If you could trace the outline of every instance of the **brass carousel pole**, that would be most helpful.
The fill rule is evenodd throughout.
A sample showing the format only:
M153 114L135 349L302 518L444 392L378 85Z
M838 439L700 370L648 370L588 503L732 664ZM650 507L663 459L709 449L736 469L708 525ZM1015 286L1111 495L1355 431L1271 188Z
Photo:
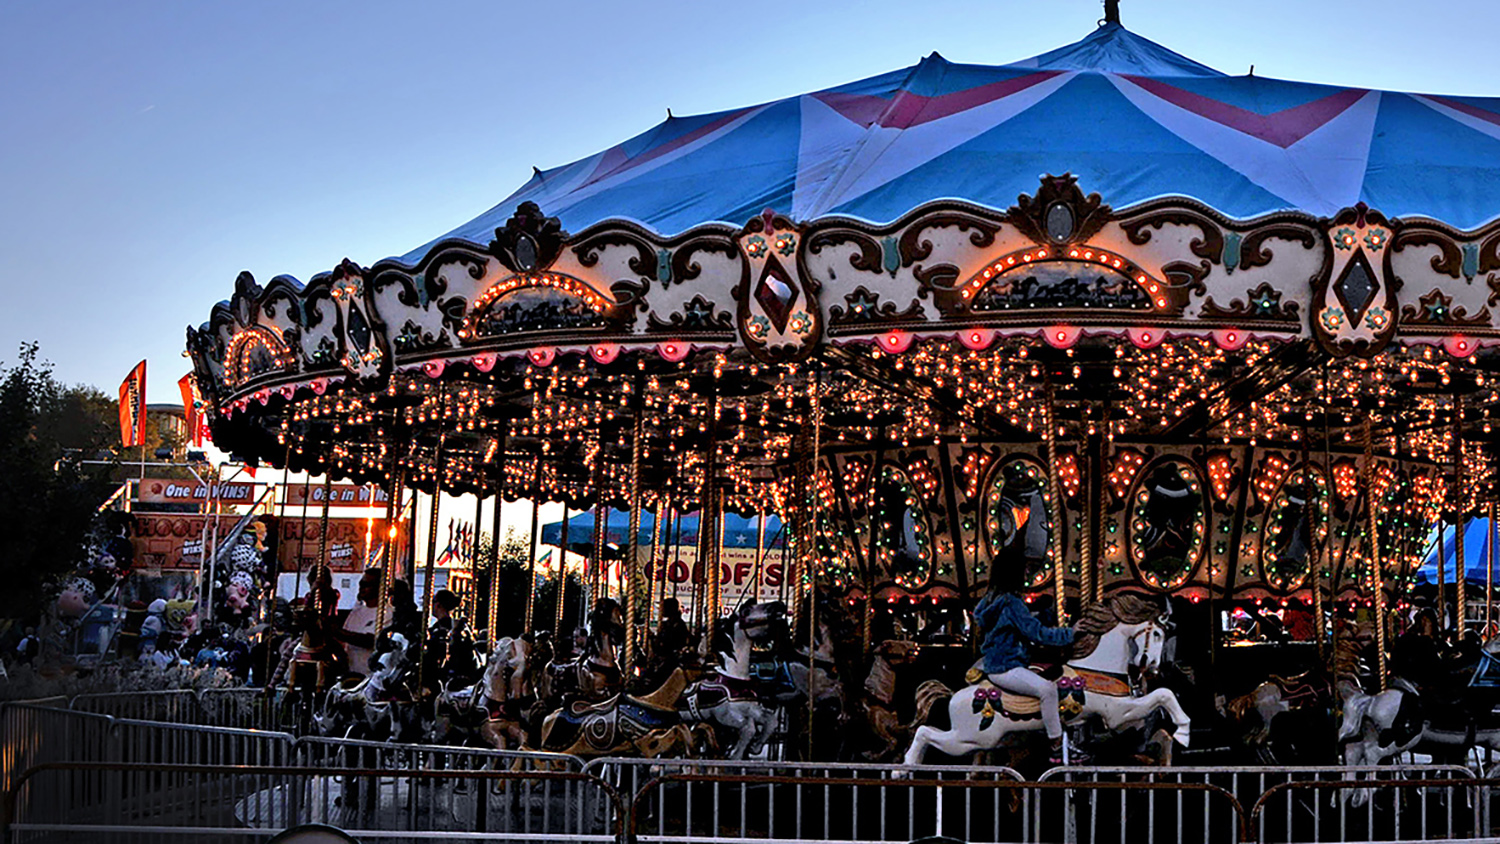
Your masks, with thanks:
M1093 438L1088 434L1087 401L1081 405L1085 415L1083 421L1076 458L1077 462L1083 464L1080 468L1080 477L1088 473L1088 490L1080 489L1080 503L1087 521L1080 533L1080 569L1079 590L1080 614L1085 612L1094 599L1096 576L1093 550L1095 546L1094 535L1098 518L1092 505L1099 487L1100 475L1088 470L1094 468L1091 461L1095 449L1091 447Z
M566 568L568 537L570 525L570 509L566 492L562 490L561 495L563 499L563 513L559 541L559 560L557 570L557 590L555 604L554 641L560 642L563 631L563 621L565 605L567 578Z
M1466 628L1466 566L1465 551L1466 517L1464 452L1462 434L1462 419L1463 411L1461 398L1455 394L1454 399L1453 446L1455 455L1454 492L1453 511L1454 515L1456 556L1455 565L1455 628L1460 641Z
M644 445L644 379L638 374L635 379L632 401L634 413L631 449L628 532L626 547L626 583L622 585L621 593L624 603L626 630L623 652L623 661L626 671L636 668L634 661L642 618L641 607L641 566L639 558L639 531L641 520L641 464Z
M303 570L303 560L305 556L305 537L307 528L308 510L311 494L311 473L304 468L303 499L302 511L299 523L298 547L295 565L294 589L291 598L294 600L300 596ZM206 560L206 556L200 548L200 560ZM203 542L201 547L206 548L208 543ZM206 516L205 523L205 530L208 524Z
M501 574L499 566L499 550L501 542L502 514L504 499L504 492L507 481L507 452L508 424L503 424L500 432L498 449L499 459L498 479L495 488L495 501L492 514L491 546L489 556L489 565L488 602L486 620L492 643L497 640L497 627Z
M318 557L319 563L324 569L328 570L328 528L331 491L331 475L325 467L325 477L323 488L324 505L320 521L320 531ZM313 605L321 621L328 608L323 605L325 599L321 590L313 593Z
M479 538L483 512L483 476L481 472L476 482L475 494L476 500L475 514L472 524L472 529L468 567L471 578L468 582L473 586L476 582L473 578L478 568ZM477 624L478 618L478 600L477 589L471 588L465 600L466 617L474 619ZM486 627L486 636L492 636L490 630Z
M1376 626L1377 674L1380 692L1385 692L1387 687L1386 672L1386 627L1387 623L1382 564L1380 552L1375 484L1376 476L1373 451L1373 438L1369 416L1364 419L1364 476L1363 483L1366 495L1367 524L1370 546L1369 563L1373 571L1374 615Z
M1325 660L1328 653L1327 633L1329 626L1324 616L1321 571L1325 549L1322 544L1315 541L1317 530L1314 520L1320 516L1313 502L1318 492L1316 478L1310 459L1310 445L1304 435L1303 464L1306 491L1304 505L1305 517L1308 527L1311 562L1309 574L1311 582L1317 648L1316 652L1320 661ZM1324 470L1328 471L1331 466L1330 451L1330 436L1328 424L1329 404L1328 396L1329 374L1326 361L1321 368L1322 381L1321 385L1322 397L1321 407L1324 465ZM1333 531L1329 529L1325 540L1330 546L1334 540ZM1330 602L1335 596L1330 592Z
M807 617L808 631L807 757L813 759L813 723L816 700L811 687L816 658L817 612L817 580L820 566L819 525L821 442L822 412L820 396L821 371L814 368L812 380L811 410L813 433L810 513L810 530L811 536L808 575Z
M1046 403L1044 410L1044 440L1047 454L1050 497L1049 517L1052 528L1048 551L1053 555L1053 571L1056 606L1055 611L1057 626L1067 625L1065 574L1066 549L1063 543L1064 530L1061 485L1058 470L1058 454L1056 441L1057 429L1055 415L1055 393L1049 369L1045 376Z
M424 667L427 661L427 633L432 621L432 601L439 520L441 490L443 477L442 452L446 433L440 430L434 453L434 470L433 491L430 497L429 531L427 555L424 568L423 607L423 620L422 627L418 634L423 643L423 658L418 667L418 689L424 688Z
M1488 507L1488 517L1489 521L1487 541L1488 548L1486 580L1486 610L1485 615L1486 625L1483 637L1487 640L1493 635L1493 600L1496 533L1496 509L1495 504L1492 500Z
M718 525L719 502L718 489L718 450L717 443L720 408L717 378L716 374L710 404L710 435L708 441L700 508L698 555L696 568L701 576L694 578L695 616L701 616L710 637L718 618L720 581L717 557L717 541L715 535Z
M533 632L533 617L535 600L536 552L541 491L541 459L536 457L533 467L533 489L529 492L532 504L530 539L528 546L528 561L526 591L526 601L524 617L524 632Z
M395 544L398 531L397 518L402 509L399 504L401 493L401 473L393 463L387 493L385 549L378 601L376 631L377 636L385 626L387 605L389 600L390 584L394 577L395 553Z
M659 620L659 610L660 600L658 582L664 584L663 577L664 565L661 557L665 557L667 537L666 531L671 505L670 496L658 496L651 532L651 549L648 558L648 566L649 570L646 574L646 628L648 633Z

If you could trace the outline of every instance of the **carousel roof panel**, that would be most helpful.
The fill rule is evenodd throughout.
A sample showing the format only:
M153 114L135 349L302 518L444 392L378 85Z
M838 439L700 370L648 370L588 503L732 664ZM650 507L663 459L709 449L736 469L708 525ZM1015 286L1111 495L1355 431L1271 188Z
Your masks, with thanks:
M916 65L810 94L708 115L674 118L589 158L542 172L487 212L445 235L484 243L520 202L531 200L573 232L610 218L634 220L667 235L710 221L737 225L769 206L802 221L837 212L886 223L934 198L953 198L1005 209L1043 173L1073 172L1119 207L1165 195L1188 196L1239 218L1293 209L1324 216L1363 201L1392 216L1429 216L1464 229L1495 219L1494 196L1500 185L1500 99L1412 95L1222 74L1111 23L1074 44L1005 66L955 64L934 53ZM410 263L425 254L426 245L403 257Z

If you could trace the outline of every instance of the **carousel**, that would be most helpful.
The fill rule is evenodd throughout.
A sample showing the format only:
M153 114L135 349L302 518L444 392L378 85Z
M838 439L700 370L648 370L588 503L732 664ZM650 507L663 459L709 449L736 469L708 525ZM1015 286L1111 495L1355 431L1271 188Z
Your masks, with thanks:
M895 758L913 742L962 754L994 746L988 723L1028 730L1024 705L964 677L984 633L969 618L998 565L1024 566L1024 594L1043 622L1092 630L1100 645L1058 681L1076 720L1098 713L1108 728L1159 718L1180 748L1214 719L1272 719L1307 702L1344 713L1342 749L1372 760L1416 745L1424 725L1390 729L1401 696L1422 694L1387 663L1413 619L1414 584L1435 527L1493 513L1498 465L1493 426L1500 358L1500 100L1385 92L1223 74L1128 31L1110 2L1105 22L1080 42L1002 66L954 64L935 53L907 68L806 95L665 122L594 156L536 174L491 210L413 252L364 267L349 260L305 283L283 275L261 285L247 272L186 341L218 446L270 465L387 490L392 525L419 496L560 502L588 516L593 542L561 541L586 554L589 656L547 675L569 691L527 691L548 712L510 709L544 629L562 638L561 619L527 616L528 631L486 645L487 737L575 753L707 751L696 724L718 723L720 753L752 755L775 733L775 713L832 710L879 738L865 758ZM1459 650L1493 621L1490 590L1430 590L1433 647ZM687 513L702 574L681 596L667 581ZM723 599L732 544L745 547L760 601ZM914 721L951 695L952 733L972 711L974 736L954 740ZM684 645L660 646L666 597L692 602ZM1460 713L1459 744L1483 742L1489 699ZM1459 530L1457 571L1493 571ZM432 566L440 507L429 504L431 544L405 565ZM626 514L620 547L605 553L610 509ZM1117 643L1131 665L1104 665L1112 637L1148 635ZM752 519L755 536L730 538L725 518ZM474 626L498 631L493 598ZM1168 688L1172 665L1197 688ZM596 700L616 708L599 730ZM1471 675L1490 665L1476 645ZM1097 689L1091 669L1122 687Z

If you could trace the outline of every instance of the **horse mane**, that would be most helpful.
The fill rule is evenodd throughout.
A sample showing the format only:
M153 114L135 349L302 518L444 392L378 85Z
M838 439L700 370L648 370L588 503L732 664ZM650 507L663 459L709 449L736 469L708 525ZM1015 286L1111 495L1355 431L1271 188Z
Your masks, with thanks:
M1094 652L1102 636L1119 625L1137 624L1159 617L1164 609L1156 600L1129 593L1120 593L1106 600L1089 605L1074 627L1075 638L1070 657L1076 659L1086 657Z

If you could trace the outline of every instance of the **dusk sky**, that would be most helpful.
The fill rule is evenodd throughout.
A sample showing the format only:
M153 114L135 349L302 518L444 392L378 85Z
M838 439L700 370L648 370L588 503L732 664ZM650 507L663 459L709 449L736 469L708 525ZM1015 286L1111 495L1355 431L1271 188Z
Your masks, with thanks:
M0 310L0 361L12 363L19 342L37 340L63 382L92 384L111 393L137 359L149 360L149 401L178 401L175 382L190 366L182 354L185 325L202 323L244 269L264 283L279 273L306 279L347 257L363 264L406 252L490 208L542 168L569 163L639 133L666 116L718 111L816 90L912 64L934 50L955 62L1004 64L1075 41L1091 32L1103 11L1097 0L813 4L393 2L168 2L5 0L0 5L0 116L0 271L6 302ZM1258 0L1254 3L1123 0L1125 27L1221 71L1364 87L1452 94L1500 96L1500 53L1490 47L1500 27L1500 5L1490 0L1439 0L1401 4L1363 0Z

